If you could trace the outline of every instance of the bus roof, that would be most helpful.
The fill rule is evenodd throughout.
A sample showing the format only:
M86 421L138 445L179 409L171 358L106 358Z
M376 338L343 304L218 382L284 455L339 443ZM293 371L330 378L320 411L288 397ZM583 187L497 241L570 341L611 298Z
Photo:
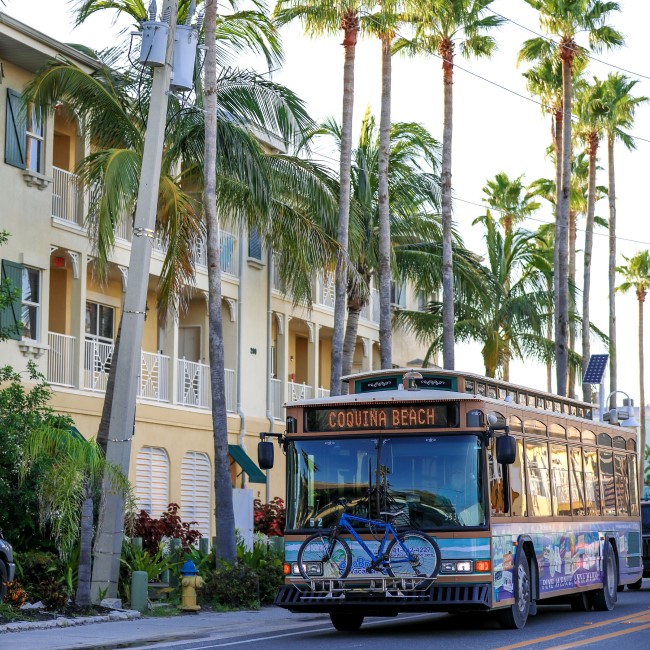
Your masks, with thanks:
M375 393L367 393L351 394L311 399L304 399L286 403L284 407L303 407L335 405L343 405L350 406L357 402L365 405L369 403L412 402L418 402L465 401L478 401L483 399L482 397L464 393L442 390L413 390L399 389L397 390L385 390Z

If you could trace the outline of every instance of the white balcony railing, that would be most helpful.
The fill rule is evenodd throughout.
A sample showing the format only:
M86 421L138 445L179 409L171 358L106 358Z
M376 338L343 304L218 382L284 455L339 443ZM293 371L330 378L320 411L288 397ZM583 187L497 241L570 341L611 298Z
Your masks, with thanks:
M48 358L47 380L52 384L67 386L74 386L75 337L58 333L48 332L48 343L49 347Z
M296 383L290 381L287 385L288 396L287 401L290 402L307 399L311 399L313 396L313 387L305 384Z
M114 344L92 339L85 339L84 369L83 388L97 392L105 392L111 365L114 348Z
M380 323L380 308L379 291L373 288L371 291L371 298L370 296L371 304L371 316L370 320L374 323Z
M277 419L283 420L283 411L282 388L282 380L273 378L270 380L271 384L271 410L272 416Z
M329 307L334 308L335 302L335 278L334 273L326 272L320 273L318 280L318 295L317 293L318 304Z
M144 398L162 402L169 402L169 397L168 393L170 357L157 353L152 353L141 351L141 375L138 396Z
M325 389L321 387L317 389L317 398L325 398L330 396L330 391L329 389Z
M179 405L189 406L206 409L210 407L210 367L206 364L179 359L177 363L178 373L178 380L177 401ZM235 370L225 368L225 380L226 411L236 412L236 393Z
M81 226L83 222L79 202L80 198L78 176L72 173L53 166L52 216L76 225Z
M232 234L225 231L220 231L220 260L222 272L234 276L238 276L237 238ZM193 256L196 266L204 268L207 268L207 245L205 239L201 238L195 242ZM153 241L153 250L163 256L166 254L168 246L167 240L158 234Z

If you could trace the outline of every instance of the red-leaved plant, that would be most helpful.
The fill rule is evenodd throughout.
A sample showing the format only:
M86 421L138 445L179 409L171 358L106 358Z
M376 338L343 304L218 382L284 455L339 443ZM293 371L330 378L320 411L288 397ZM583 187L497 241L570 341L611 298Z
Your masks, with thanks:
M255 532L261 532L269 536L284 536L284 532L286 517L286 511L284 502L280 497L276 497L264 505L259 498L254 500L254 528Z
M134 519L132 536L142 538L142 549L154 554L158 551L160 543L163 538L173 538L180 539L183 550L187 552L190 548L201 536L199 531L191 527L195 522L182 522L178 512L180 508L177 503L169 503L167 510L159 519L152 518L146 511L142 510Z

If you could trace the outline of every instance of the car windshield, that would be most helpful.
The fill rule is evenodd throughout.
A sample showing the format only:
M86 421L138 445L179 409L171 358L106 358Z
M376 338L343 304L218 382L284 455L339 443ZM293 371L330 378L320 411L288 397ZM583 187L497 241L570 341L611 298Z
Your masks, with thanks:
M481 443L477 435L455 435L451 436L416 436L320 439L291 441L288 447L288 498L287 529L327 528L335 525L342 508L339 500L343 498L349 502L348 513L364 517L378 518L380 512L405 509L405 513L396 524L432 529L483 526L485 521Z

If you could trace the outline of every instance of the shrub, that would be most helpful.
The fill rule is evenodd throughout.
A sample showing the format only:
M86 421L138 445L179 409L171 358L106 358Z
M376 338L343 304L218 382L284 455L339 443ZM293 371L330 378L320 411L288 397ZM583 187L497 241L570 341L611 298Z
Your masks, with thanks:
M258 577L259 585L259 590L260 604L273 604L279 589L284 583L283 565L281 560L276 558L274 560L262 563L255 571Z
M264 504L259 499L255 499L254 504L254 528L255 532L260 532L270 536L283 536L286 518L286 511L284 502L280 497L275 497L271 502Z
M27 592L17 580L14 580L6 583L7 591L5 601L8 605L15 609L19 608L27 602L28 598Z
M204 586L200 593L201 598L212 605L236 609L257 606L259 599L258 577L252 569L245 565L234 566L224 562L206 577Z
M152 518L144 509L134 518L132 526L132 537L142 537L142 548L152 554L157 554L162 538L175 538L181 540L181 544L184 551L188 552L191 546L201 537L201 532L190 527L197 522L183 522L178 514L179 505L171 502L166 510L159 519Z
M262 533L256 533L252 550L248 550L241 541L237 544L238 563L253 569L258 578L260 603L265 604L273 603L278 590L283 583L284 578L283 571L283 557L269 546L268 537Z
M55 553L42 551L36 551L17 554L17 573L29 600L33 602L42 601L46 608L50 610L58 610L65 606L71 594L69 592L65 584L63 563Z

